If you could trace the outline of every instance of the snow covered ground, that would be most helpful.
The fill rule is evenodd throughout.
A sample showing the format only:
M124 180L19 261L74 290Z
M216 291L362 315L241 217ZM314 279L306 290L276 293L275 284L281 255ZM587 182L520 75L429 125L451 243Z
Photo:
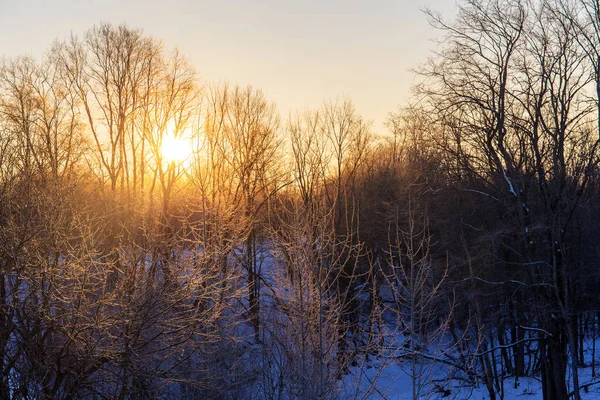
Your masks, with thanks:
M343 381L342 398L361 398L367 393L367 399L412 400L412 382L404 361L382 365L382 360L375 360L358 367L351 368ZM423 392L419 398L426 399L456 399L489 400L490 398L485 387L482 383L478 388L455 381L451 382L444 382L444 375L448 373L443 366L436 366L428 381L424 382ZM515 378L507 378L504 382L504 395L497 394L497 399L512 400L542 400L541 380L533 378L520 378L515 386ZM582 383L581 395L583 400L600 399L600 375L592 379L591 368L580 368L580 379Z
M351 366L339 383L339 399L370 399L411 400L413 396L413 381L411 377L411 363L409 358L402 358L398 355L406 352L405 344L410 340L395 325L394 315L384 312L383 317L386 328L386 357L371 356L369 361L364 361L364 354L357 361L358 365ZM461 375L460 371L452 371L453 366L436 361L426 360L422 366L419 399L489 400L490 396L483 382L474 385L465 379L459 379ZM263 320L269 320L274 314L268 315L268 311L277 314L277 305L271 296L275 294L272 290L282 278L278 273L281 269L268 251L260 251L261 271L265 284L262 288ZM496 392L496 400L542 400L542 385L539 377L520 378L517 382L513 376L504 379L503 393ZM596 377L592 377L592 370L590 366L579 369L579 377L582 388L580 392L583 400L600 399L600 360L596 360ZM392 304L394 300L390 286L385 284L379 287L379 296L383 303ZM431 348L423 352L431 355L439 354L440 349L444 348L446 340L440 336L438 349ZM360 292L357 285L357 302L367 302L368 292ZM284 288L279 294L283 299L287 296ZM591 340L586 340L586 348L591 349ZM586 361L590 360L591 353L586 351ZM600 349L600 339L595 346ZM569 375L566 382L571 383Z

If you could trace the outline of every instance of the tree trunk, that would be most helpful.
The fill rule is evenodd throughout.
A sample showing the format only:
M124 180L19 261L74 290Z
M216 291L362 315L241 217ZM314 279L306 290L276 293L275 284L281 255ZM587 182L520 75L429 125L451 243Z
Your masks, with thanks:
M260 284L258 280L255 243L256 239L254 230L252 230L246 242L246 261L248 285L249 309L250 321L255 333L256 338L258 339L260 323L260 311L259 304Z
M523 301L520 289L517 293L516 303L514 305L513 320L511 324L511 340L514 344L513 348L514 356L514 374L516 378L524 377L525 373L525 352L524 345L525 331L518 326L522 324L522 309L521 305Z
M566 347L563 338L565 335L557 321L551 323L555 326L548 331L552 333L552 337L546 337L540 340L540 346L542 353L541 365L543 396L543 400L567 400L569 399L566 383L566 368L567 364Z

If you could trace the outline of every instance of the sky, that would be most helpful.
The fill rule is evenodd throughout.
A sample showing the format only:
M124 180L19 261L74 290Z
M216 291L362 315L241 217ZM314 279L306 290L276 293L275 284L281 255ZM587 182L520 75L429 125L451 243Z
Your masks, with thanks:
M39 56L48 50L54 40L82 34L93 26L103 22L143 29L146 34L162 40L166 48L177 48L193 62L202 81L225 80L262 89L270 100L275 102L283 118L293 111L318 108L325 100L347 97L353 101L358 111L365 119L373 121L374 130L381 133L387 114L410 101L410 90L415 81L413 70L425 63L436 46L434 39L440 34L430 27L423 11L424 7L440 12L450 20L456 13L455 0L165 0L0 0L0 56L12 57L25 54Z

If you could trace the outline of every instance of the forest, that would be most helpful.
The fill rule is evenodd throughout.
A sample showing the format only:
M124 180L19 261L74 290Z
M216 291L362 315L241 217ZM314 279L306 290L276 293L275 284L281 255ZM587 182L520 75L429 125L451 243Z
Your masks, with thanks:
M391 366L400 366L407 379L409 398L469 398L469 387L491 400L503 399L528 380L538 382L538 399L558 400L590 398L600 387L596 348L600 332L600 3L596 0L462 0L452 21L431 10L424 15L443 37L427 62L415 67L416 81L410 102L389 113L386 132L377 132L346 97L324 100L321 107L283 115L258 87L200 80L202 68L139 29L105 23L51 44L43 55L4 58L0 64L0 399L396 399L377 382Z

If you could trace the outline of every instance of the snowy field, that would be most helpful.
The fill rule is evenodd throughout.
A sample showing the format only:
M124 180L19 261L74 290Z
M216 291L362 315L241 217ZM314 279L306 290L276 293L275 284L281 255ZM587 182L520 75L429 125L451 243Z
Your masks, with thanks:
M341 398L361 398L366 395L367 399L408 400L412 399L412 382L406 361L392 363L375 360L358 367L351 368L344 380ZM483 383L478 386L462 385L458 382L449 382L444 378L448 372L447 368L435 365L428 380L424 380L420 399L456 399L489 400L490 397ZM504 380L504 395L497 394L497 399L512 400L543 400L541 380L533 378L521 378L515 383L515 379L511 377ZM579 369L582 388L581 393L582 399L600 399L600 377L592 378L592 369L588 367Z

